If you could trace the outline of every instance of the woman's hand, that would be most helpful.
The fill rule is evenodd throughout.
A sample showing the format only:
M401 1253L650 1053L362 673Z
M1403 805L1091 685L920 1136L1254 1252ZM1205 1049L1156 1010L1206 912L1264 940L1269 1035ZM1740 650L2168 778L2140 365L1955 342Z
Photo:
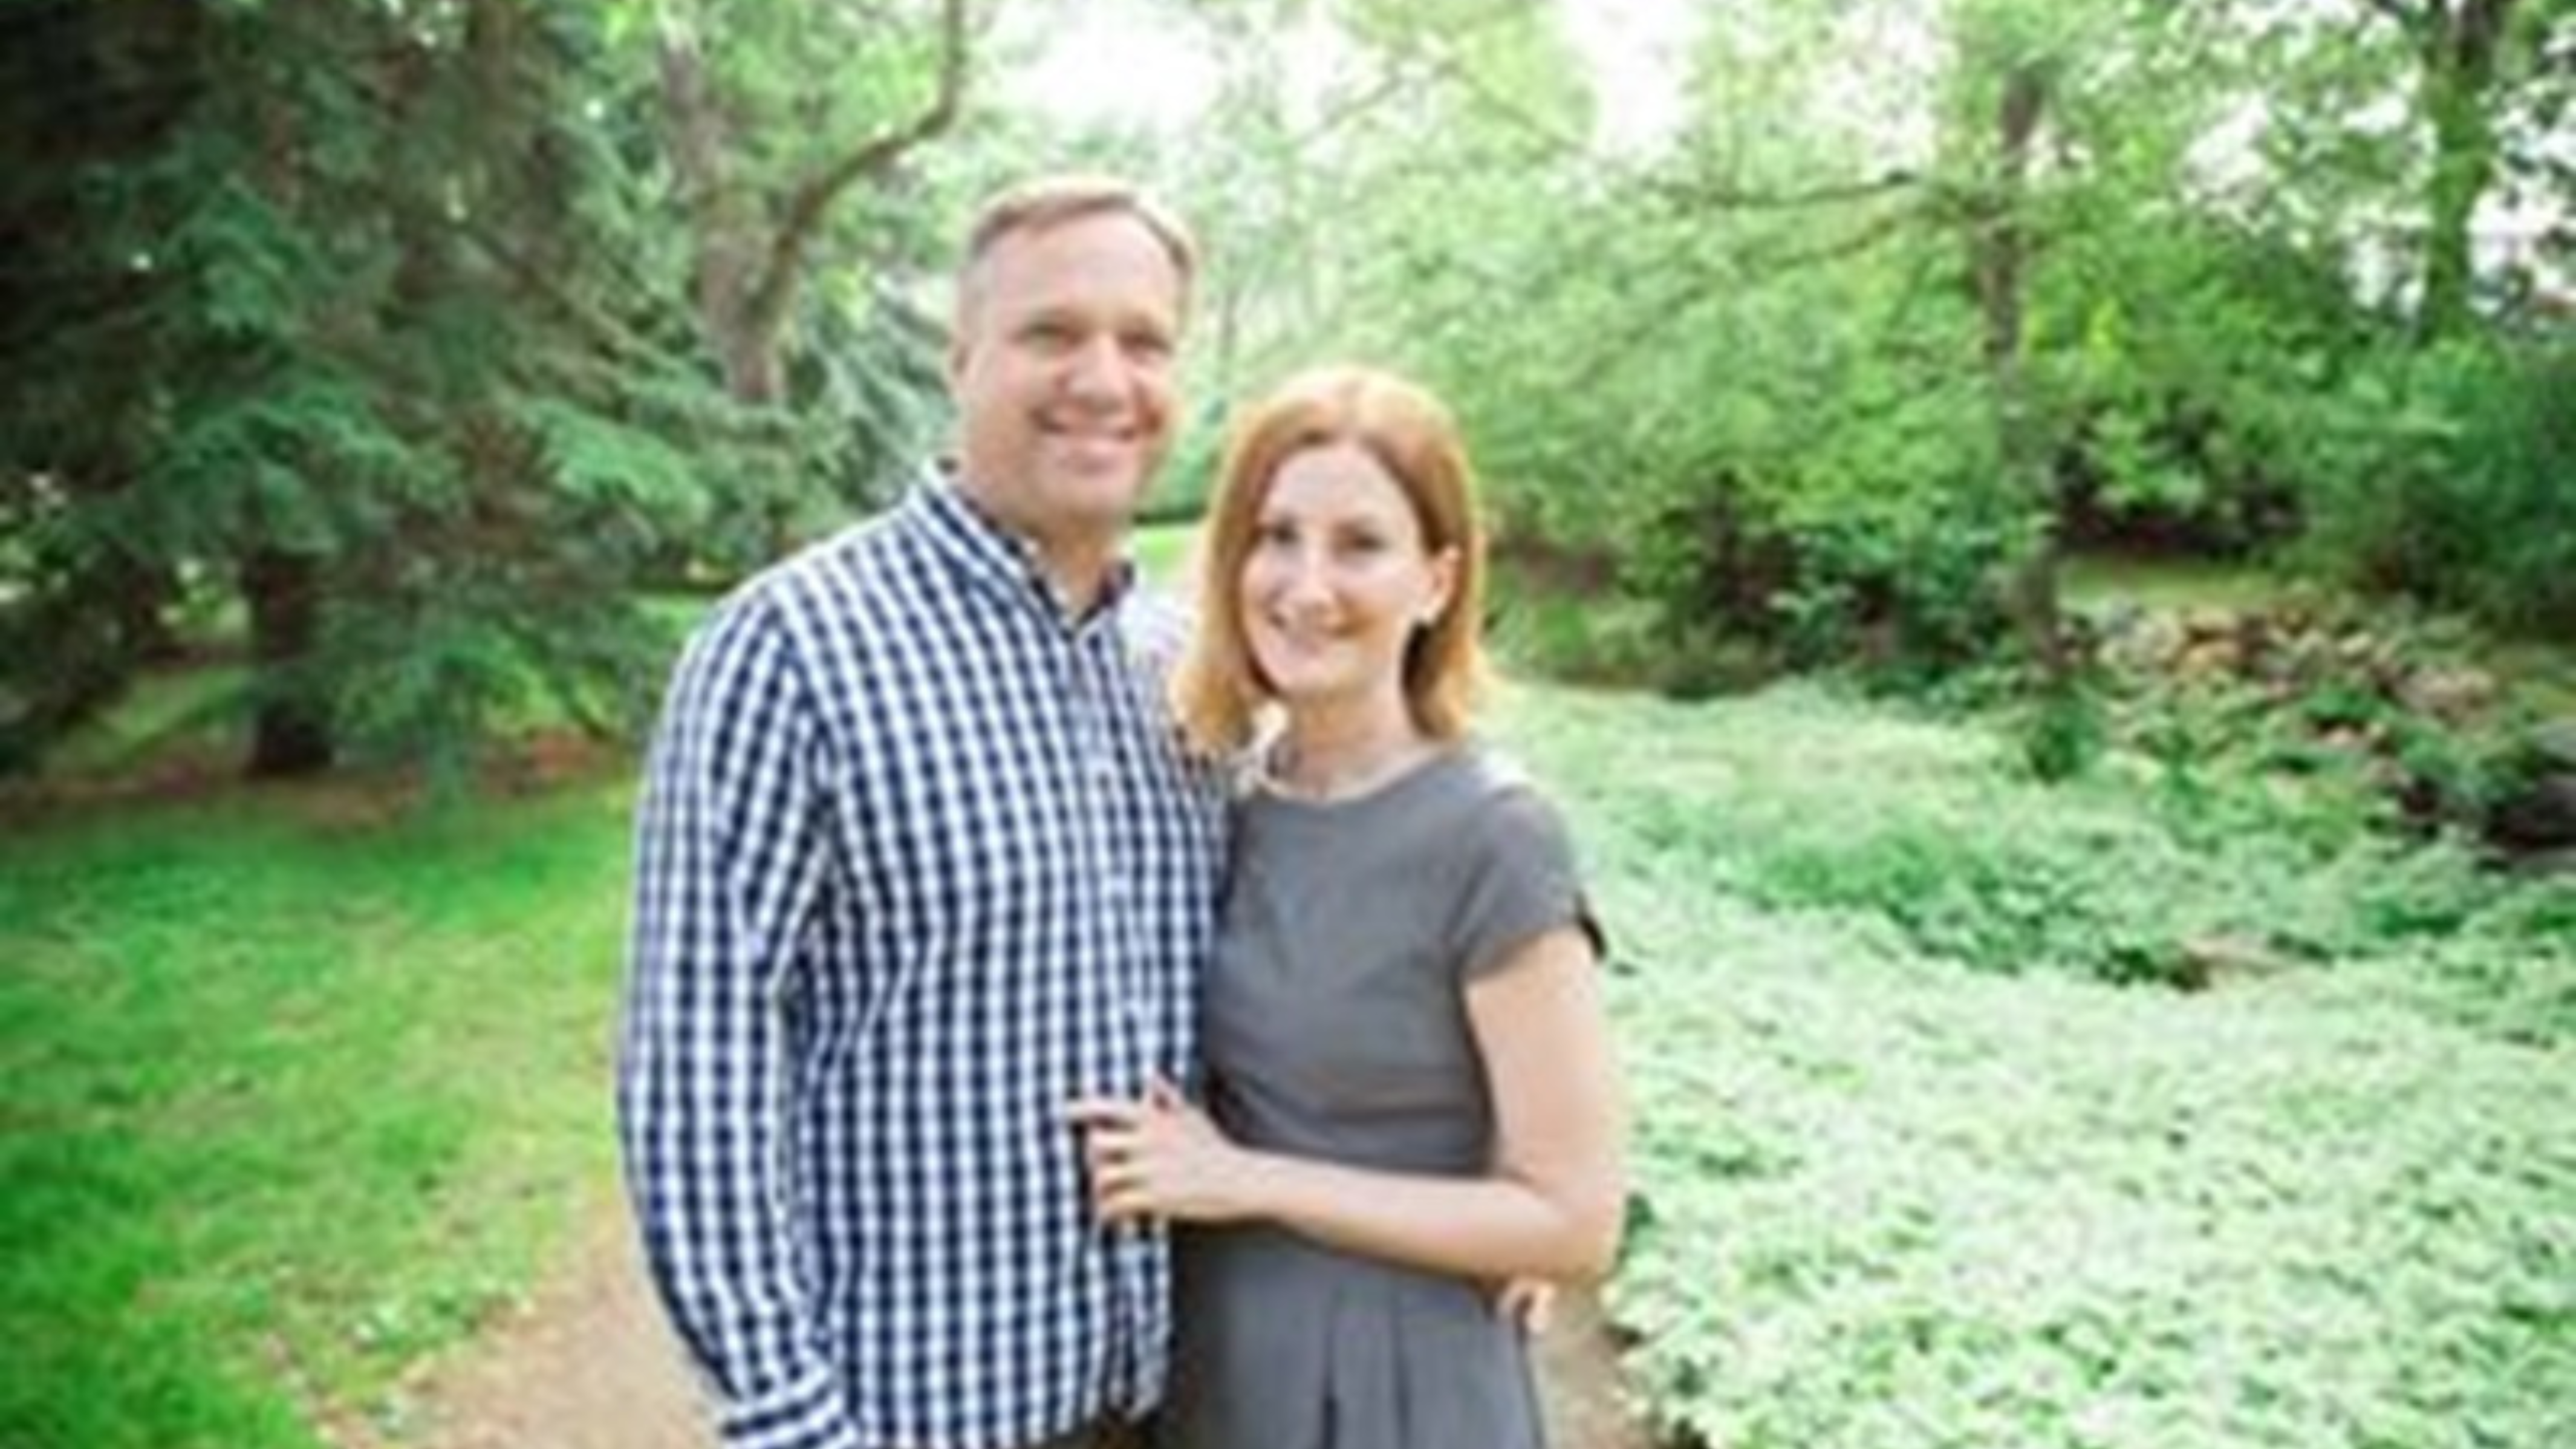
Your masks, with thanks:
M1494 1311L1498 1317L1512 1324L1526 1336L1535 1337L1544 1333L1551 1322L1559 1288L1552 1280L1519 1275L1506 1281L1494 1293Z
M1141 1099L1087 1098L1071 1104L1069 1117L1082 1132L1095 1210L1110 1224L1160 1220L1223 1221L1249 1215L1248 1189L1254 1157L1228 1139L1212 1121L1167 1080L1157 1076Z

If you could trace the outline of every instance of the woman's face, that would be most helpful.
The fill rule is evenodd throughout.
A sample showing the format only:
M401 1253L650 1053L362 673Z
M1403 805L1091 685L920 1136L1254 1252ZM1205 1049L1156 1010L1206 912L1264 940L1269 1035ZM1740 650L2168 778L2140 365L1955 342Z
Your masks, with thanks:
M1259 508L1239 584L1238 602L1252 659L1274 695L1290 708L1352 703L1380 695L1402 707L1404 651L1415 628L1436 616L1449 597L1456 567L1454 550L1430 551L1419 519L1403 487L1370 452L1354 443L1333 443L1292 453L1277 470Z

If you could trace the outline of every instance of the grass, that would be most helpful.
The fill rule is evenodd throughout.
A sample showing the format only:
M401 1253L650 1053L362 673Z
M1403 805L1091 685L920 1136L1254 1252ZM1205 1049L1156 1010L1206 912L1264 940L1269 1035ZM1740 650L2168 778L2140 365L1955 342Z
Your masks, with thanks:
M237 755L243 746L239 712L230 707L247 680L247 670L239 664L195 665L154 669L139 678L113 710L67 739L46 763L50 778L104 778L131 774L185 760L221 759Z
M2258 565L2192 558L2139 558L2113 554L2088 553L2067 558L2062 586L2068 603L2081 607L2117 600L2148 609L2222 608L2232 610L2252 609L2274 602L2286 592L2288 586L2277 576Z
M2576 1439L2576 887L2496 881L2441 852L2399 854L2372 844L2330 802L2165 795L2133 771L2048 791L2017 778L2007 747L1984 733L1792 690L1697 707L1555 694L1516 695L1505 732L1575 814L1618 954L1613 994L1639 1108L1636 1223L1611 1298L1653 1413L1675 1442L1749 1449L2119 1446L2333 1449L2461 1445L2543 1449ZM2143 951L2210 928L2306 942L2202 993L2107 982L2104 923Z
M2482 663L2507 685L2510 693L2538 715L2556 718L2576 718L2576 641L2548 642L2526 640L2488 644L2481 652Z
M14 1365L0 1380L0 1444L97 1449L263 1449L313 1445L319 1415L374 1401L421 1354L468 1331L524 1288L546 1247L595 1201L610 1169L606 1004L613 991L622 895L625 787L589 783L545 798L485 801L468 811L390 816L363 791L243 792L194 803L131 806L11 830L0 855L0 1068L12 1085L0 1143L0 1334Z

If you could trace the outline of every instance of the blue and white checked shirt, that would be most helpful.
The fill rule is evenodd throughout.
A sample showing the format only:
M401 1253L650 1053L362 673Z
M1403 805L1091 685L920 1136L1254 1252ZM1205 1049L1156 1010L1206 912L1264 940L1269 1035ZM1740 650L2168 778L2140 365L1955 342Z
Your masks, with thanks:
M657 1284L680 1334L720 1395L723 1439L736 1449L989 1449L1038 1441L1102 1413L1139 1411L1159 1401L1168 1339L1166 1245L1158 1234L1100 1228L1090 1208L1065 1104L1086 1093L1136 1094L1155 1071L1183 1080L1193 1058L1193 983L1211 937L1222 858L1222 809L1213 778L1187 761L1162 707L1154 651L1128 590L1080 621L1069 619L1026 548L941 484L926 484L895 509L767 571L719 609L680 662L653 749L638 829L637 886L619 1099L627 1177Z

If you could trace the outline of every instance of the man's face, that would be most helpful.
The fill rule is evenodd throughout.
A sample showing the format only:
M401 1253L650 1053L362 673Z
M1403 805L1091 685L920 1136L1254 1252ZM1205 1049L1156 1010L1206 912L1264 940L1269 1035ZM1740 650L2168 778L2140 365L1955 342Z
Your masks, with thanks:
M1104 554L1116 546L1169 446L1176 413L1175 356L1185 303L1183 281L1171 256L1144 223L1124 214L1104 212L998 238L967 281L949 360L950 383L960 411L962 483L969 495L1001 521L1058 555Z

